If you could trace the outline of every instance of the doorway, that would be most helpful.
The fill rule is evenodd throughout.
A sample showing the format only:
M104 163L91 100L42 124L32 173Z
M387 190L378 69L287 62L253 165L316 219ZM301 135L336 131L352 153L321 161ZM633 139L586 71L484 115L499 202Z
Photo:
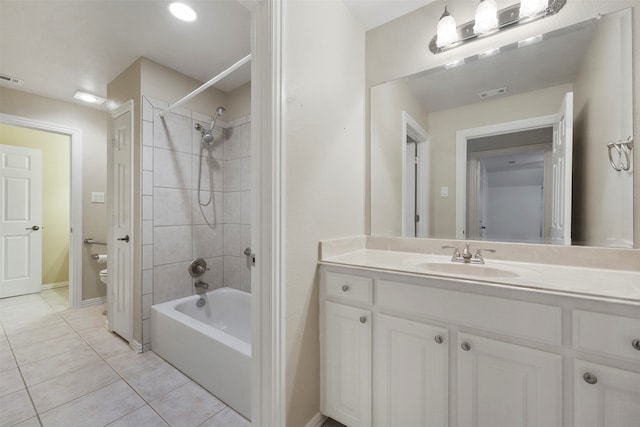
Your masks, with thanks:
M66 239L68 249L60 254L60 248L55 248L59 241L54 239L52 249L42 248L48 255L53 255L52 261L40 259L44 262L44 269L52 270L51 275L44 276L40 274L38 286L41 288L37 290L34 284L30 292L37 292L42 290L42 285L53 303L59 306L63 305L73 308L81 307L82 293L81 285L82 269L81 261L82 241L82 179L73 179L82 175L82 159L81 130L63 127L22 117L5 114L0 114L0 124L4 129L17 131L18 133L33 132L48 134L50 138L58 138L66 144L66 150L62 155L66 157L66 189L62 189L66 195L66 199L58 194L53 197L53 205L58 207L57 217L60 210L66 210L62 224L57 220L53 223L47 223L43 216L43 222L39 224L30 224L30 233L41 233L51 231L56 237ZM60 287L64 287L68 282L68 293L54 290ZM51 162L55 172L60 172L55 160ZM66 281L59 282L55 277L65 277ZM66 296L67 302L61 302ZM48 160L45 157L45 167ZM39 230L33 230L36 225ZM61 263L60 257L64 258Z
M428 237L429 185L428 171L429 161L429 137L427 133L407 112L403 110L402 118L403 163L402 208L402 228L404 237Z

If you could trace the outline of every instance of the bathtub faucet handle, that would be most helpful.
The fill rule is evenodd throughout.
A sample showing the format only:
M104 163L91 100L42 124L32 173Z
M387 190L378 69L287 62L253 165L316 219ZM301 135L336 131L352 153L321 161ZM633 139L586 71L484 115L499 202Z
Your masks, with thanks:
M194 286L197 288L201 288L205 290L206 290L209 288L209 284L198 279L198 280L195 281Z

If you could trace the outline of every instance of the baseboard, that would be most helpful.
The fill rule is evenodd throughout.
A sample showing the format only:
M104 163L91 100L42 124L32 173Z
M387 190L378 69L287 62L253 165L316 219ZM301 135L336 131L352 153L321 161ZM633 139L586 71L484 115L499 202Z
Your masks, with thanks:
M142 344L141 344L135 340L132 339L129 343L130 348L132 348L137 353L141 353L143 352L143 348Z
M47 290L56 288L67 287L69 286L69 282L67 281L63 282L60 282L44 284L41 285L41 290Z
M85 307L106 303L106 296L102 296L104 297L99 297L82 301L81 303L81 307Z
M306 424L306 426L304 427L320 427L324 424L327 419L327 417L319 412Z

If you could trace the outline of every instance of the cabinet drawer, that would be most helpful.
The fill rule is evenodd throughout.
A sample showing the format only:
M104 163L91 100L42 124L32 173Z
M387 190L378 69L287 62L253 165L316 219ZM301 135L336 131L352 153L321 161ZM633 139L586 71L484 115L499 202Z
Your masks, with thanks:
M368 304L372 304L373 300L372 293L372 279L370 278L336 273L330 272L326 272L325 280L326 280L326 296L343 301L358 302Z
M611 356L633 361L640 362L640 350L634 348L634 340L640 340L640 319L636 319L586 311L573 310L573 349L592 352L607 356ZM640 346L640 342L635 345Z
M453 291L387 281L377 281L377 303L382 309L421 316L510 336L558 346L561 345L561 311L560 307Z

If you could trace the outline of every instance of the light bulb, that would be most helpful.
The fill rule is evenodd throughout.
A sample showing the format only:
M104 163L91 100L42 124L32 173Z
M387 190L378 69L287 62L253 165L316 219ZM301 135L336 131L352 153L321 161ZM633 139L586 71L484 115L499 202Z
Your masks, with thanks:
M535 16L542 12L547 8L548 4L548 0L522 0L520 5L519 18L524 19Z
M476 10L474 29L474 32L479 35L488 33L497 28L498 27L497 6L495 0L481 0Z
M445 6L444 12L437 25L437 33L436 44L438 48L446 47L458 41L459 39L455 20L451 14L450 14Z

